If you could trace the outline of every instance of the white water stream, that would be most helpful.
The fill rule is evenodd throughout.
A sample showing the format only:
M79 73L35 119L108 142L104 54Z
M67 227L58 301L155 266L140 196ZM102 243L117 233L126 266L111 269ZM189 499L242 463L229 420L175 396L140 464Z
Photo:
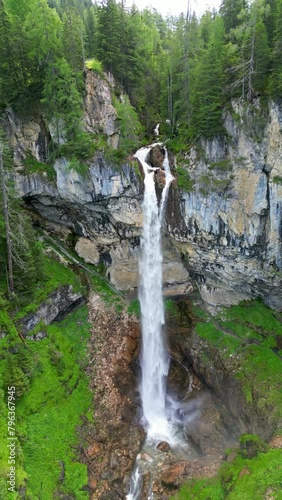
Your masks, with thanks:
M163 259L161 235L170 184L174 178L170 171L167 149L165 148L165 156L162 168L164 175L165 181L160 202L158 203L155 184L155 172L159 169L150 166L146 161L150 151L155 144L149 147L138 150L135 155L142 165L144 172L143 229L141 244L141 256L139 262L140 285L139 290L139 297L141 309L142 338L141 357L141 375L140 390L142 406L142 418L141 422L147 433L145 447L153 452L160 441L167 441L172 447L180 445L186 449L186 445L183 441L183 436L179 435L179 424L181 420L182 402L178 403L167 392L167 379L169 368L169 358L166 348L164 305L162 291L162 263ZM158 455L150 459L149 463L145 463L141 453L137 458L135 468L130 481L130 490L125 499L130 500L139 500L142 491L143 477L144 472L158 467ZM148 500L153 500L154 495L151 489L148 493Z
M152 147L139 149L135 155L142 164L145 176L144 183L145 188L143 204L143 233L141 243L141 257L139 263L140 280L139 297L141 308L142 338L141 361L142 376L141 381L141 397L143 414L142 423L146 429L148 440L169 440L171 433L171 427L166 414L166 384L169 367L169 357L166 351L164 325L164 306L162 294L162 255L161 230L165 207L170 184L174 178L170 172L168 158L166 150L164 163L165 185L163 189L161 201L159 207L156 193L154 175L157 169L152 167L145 161Z

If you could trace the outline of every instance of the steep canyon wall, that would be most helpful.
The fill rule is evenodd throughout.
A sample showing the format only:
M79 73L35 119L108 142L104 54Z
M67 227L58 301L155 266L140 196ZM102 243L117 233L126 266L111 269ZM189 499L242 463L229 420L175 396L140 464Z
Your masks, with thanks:
M229 304L253 297L261 297L271 307L282 310L282 257L281 253L282 223L282 108L272 102L262 121L257 103L251 110L234 101L233 109L225 113L226 137L203 142L181 158L181 168L187 171L194 185L188 193L178 188L176 179L171 189L167 217L167 230L164 239L164 280L168 293L182 293L192 289L191 283L197 284L203 299L212 305ZM133 165L128 162L118 167L104 158L103 152L97 152L88 163L88 172L82 174L70 168L67 158L58 158L51 167L42 165L37 171L28 173L25 167L25 158L29 156L42 163L46 162L51 141L64 141L64 136L57 138L53 127L39 112L21 119L9 108L6 113L6 125L14 155L16 184L20 195L32 209L40 225L49 231L65 239L72 235L77 253L87 261L94 264L103 263L106 267L108 276L117 287L123 290L136 288L138 281L138 258L142 219L142 182ZM118 148L119 134L117 115L111 100L113 82L87 70L84 121L86 130L96 136L102 132L112 147ZM53 173L50 178L50 167Z

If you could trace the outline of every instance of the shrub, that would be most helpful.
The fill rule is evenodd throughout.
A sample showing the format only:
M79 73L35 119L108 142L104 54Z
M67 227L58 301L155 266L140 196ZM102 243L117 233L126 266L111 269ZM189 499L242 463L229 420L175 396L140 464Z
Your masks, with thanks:
M100 76L104 76L103 67L101 62L96 59L90 59L92 60L87 60L85 63L86 68L93 71L98 73Z

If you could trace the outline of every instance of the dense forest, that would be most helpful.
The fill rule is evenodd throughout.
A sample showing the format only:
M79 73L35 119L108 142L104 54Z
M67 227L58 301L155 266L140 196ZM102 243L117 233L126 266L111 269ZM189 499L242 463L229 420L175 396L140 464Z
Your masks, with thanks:
M223 0L219 12L209 10L199 19L190 10L178 17L169 17L165 19L155 10L138 11L136 7L127 8L125 2L118 3L114 0L103 1L93 4L91 0L0 0L0 97L1 109L11 106L18 111L29 109L40 101L45 107L46 116L64 119L69 140L76 139L81 130L79 126L84 88L83 83L84 62L94 69L110 71L130 99L147 134L152 133L152 127L159 121L167 122L167 134L180 134L184 142L193 141L199 137L209 137L223 132L222 111L232 98L241 98L251 102L257 97L278 99L282 93L282 0L256 0L250 4L244 0Z

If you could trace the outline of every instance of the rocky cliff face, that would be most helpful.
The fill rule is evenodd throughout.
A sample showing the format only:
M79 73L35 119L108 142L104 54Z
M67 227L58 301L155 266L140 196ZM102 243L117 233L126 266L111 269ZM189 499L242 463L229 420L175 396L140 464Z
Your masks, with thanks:
M164 283L170 291L184 292L191 289L191 280L197 283L203 299L214 305L235 303L240 300L259 296L272 307L282 310L281 240L282 236L282 148L281 143L282 109L272 103L264 124L259 122L256 107L252 114L237 103L233 103L233 111L226 113L225 124L228 134L226 138L203 142L185 158L182 168L186 169L194 183L193 191L183 192L174 185L171 190L167 218L167 235L164 242ZM124 290L135 288L138 282L138 258L142 221L142 184L130 163L118 167L106 161L102 154L97 153L89 163L89 171L84 175L70 169L66 158L57 159L54 164L54 180L50 181L46 170L27 175L23 167L23 159L29 154L41 162L46 161L51 136L55 140L52 128L40 114L21 120L9 109L6 120L16 165L16 183L21 196L38 216L40 225L64 238L73 233L76 237L76 252L88 262L106 264L108 276L117 287ZM86 75L86 91L84 121L86 130L94 134L105 133L112 147L118 147L119 134L115 111L111 101L111 82L88 71Z
M76 237L75 251L87 262L94 264L105 264L107 268L107 275L120 290L136 289L139 280L138 267L138 259L142 220L142 187L139 178L131 164L117 166L105 160L101 153L97 153L88 164L88 172L83 175L70 168L68 160L64 158L57 159L54 163L54 179L50 180L47 165L45 170L44 165L35 173L27 174L24 167L24 161L29 155L41 162L46 161L50 140L58 140L53 130L52 124L48 124L40 113L24 120L18 118L10 108L6 114L6 124L14 154L17 189L20 195L33 210L39 224L49 231L65 239L72 234ZM114 82L96 76L92 71L86 71L86 91L84 117L85 129L94 135L101 133L106 135L111 146L118 147L119 135L116 112L111 101L111 90ZM185 291L190 285L189 275L182 263L180 256L167 239L165 243L164 276L166 287L171 293ZM61 136L60 143L65 140Z
M262 297L267 305L282 310L282 259L281 249L282 237L282 108L277 105L271 104L265 123L257 123L257 109L253 109L254 115L237 103L233 103L233 112L226 113L225 126L229 136L224 139L202 142L200 148L191 150L183 165L194 182L193 190L188 193L175 193L171 200L169 223L169 230L173 243L182 253L190 272L197 281L203 299L211 304L231 304L245 298Z

